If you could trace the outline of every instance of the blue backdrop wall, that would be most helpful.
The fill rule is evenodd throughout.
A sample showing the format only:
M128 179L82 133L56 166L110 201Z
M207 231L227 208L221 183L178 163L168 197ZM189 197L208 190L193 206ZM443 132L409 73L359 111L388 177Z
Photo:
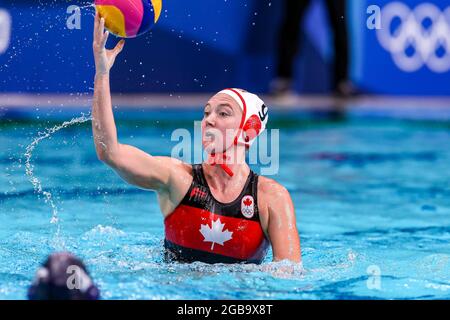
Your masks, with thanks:
M129 93L150 92L209 92L218 90L226 86L236 86L259 92L267 92L274 70L277 29L282 17L282 0L193 0L187 1L163 0L163 12L159 22L152 31L139 38L128 40L124 51L120 56L112 72L112 89L117 92ZM69 93L86 93L92 91L94 70L91 48L94 9L88 2L78 1L0 1L0 92ZM450 39L435 32L433 23L409 20L411 16L405 13L404 19L418 26L410 36L416 40L402 43L407 55L414 56L414 47L420 44L421 66L413 71L406 71L398 66L399 55L389 40L389 33L384 33L383 44L378 31L367 28L367 6L376 4L386 13L393 11L387 6L393 1L349 1L346 19L350 30L351 62L350 69L353 81L365 92L383 94L419 94L450 95L450 66L445 69L445 60L450 54ZM303 23L298 27L302 29L302 49L295 63L296 78L295 87L299 92L324 93L329 91L333 58L331 47L333 39L322 0L313 0ZM66 23L69 16L67 9L69 5L81 6L81 29L68 30ZM437 59L441 58L441 70L433 69L429 52L436 45ZM433 0L434 5L442 15L448 5L446 1ZM440 30L450 30L450 19L440 20L434 16L430 20L440 21ZM424 1L401 1L411 12ZM406 23L397 17L389 27L394 34L398 27ZM108 46L113 46L116 40L110 39Z

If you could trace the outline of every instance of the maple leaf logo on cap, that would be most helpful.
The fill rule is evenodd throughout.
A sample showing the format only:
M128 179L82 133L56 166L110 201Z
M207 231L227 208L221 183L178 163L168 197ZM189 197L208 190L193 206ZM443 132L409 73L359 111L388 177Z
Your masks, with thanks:
M221 223L220 218L215 221L213 221L211 226L210 228L208 224L204 225L202 223L200 230L199 230L201 234L202 234L204 238L204 242L212 242L211 249L212 250L214 249L214 245L215 243L219 244L223 246L225 242L233 238L232 237L233 232L231 232L227 230L223 230L225 224Z

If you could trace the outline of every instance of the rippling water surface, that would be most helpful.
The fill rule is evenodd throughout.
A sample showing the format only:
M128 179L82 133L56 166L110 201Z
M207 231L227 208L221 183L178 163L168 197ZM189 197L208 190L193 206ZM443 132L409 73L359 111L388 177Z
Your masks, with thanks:
M281 127L280 173L273 177L289 189L295 205L302 247L304 270L285 263L271 263L271 253L262 266L248 265L167 264L162 261L163 222L154 193L140 190L126 184L96 158L89 122L61 129L39 143L32 152L33 175L40 181L43 190L50 193L57 210L58 223L50 223L54 211L44 195L37 193L26 173L26 148L38 137L38 133L70 119L47 121L0 120L0 299L23 299L36 270L48 254L56 250L69 250L83 258L106 299L214 299L218 298L259 299L277 299L450 298L450 123L444 122L357 117L329 119L323 117L313 118L280 113L272 115L272 127ZM135 117L121 118L118 123L121 142L132 144L156 155L167 155L176 143L170 140L171 131L178 127L194 128L191 120L201 117L198 113L187 112L176 121L157 112L136 112Z

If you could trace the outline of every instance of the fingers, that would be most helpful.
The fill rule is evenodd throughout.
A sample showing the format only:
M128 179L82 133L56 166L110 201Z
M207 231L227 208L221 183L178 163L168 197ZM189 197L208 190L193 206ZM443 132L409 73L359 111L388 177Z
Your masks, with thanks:
M94 22L94 40L98 42L102 41L103 35L104 34L105 22L104 18L100 17L99 13L97 11L96 16Z
M107 31L102 35L101 44L100 42L101 47L105 47L109 36L109 31Z
M100 19L99 30L99 35L100 37L99 36L100 40L103 35L104 35L105 29L105 20L103 17Z
M94 36L98 41L101 39L103 32L104 24L102 28L101 21L103 18L100 17L100 13L98 12L96 12L96 16L94 21Z
M123 49L125 42L124 38L123 40L122 38L117 44L113 50L115 55L118 55Z

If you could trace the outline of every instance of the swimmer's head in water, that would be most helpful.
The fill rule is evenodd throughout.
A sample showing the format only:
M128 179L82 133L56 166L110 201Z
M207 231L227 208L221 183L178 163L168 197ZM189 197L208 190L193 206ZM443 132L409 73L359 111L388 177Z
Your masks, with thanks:
M268 119L268 109L260 98L256 95L241 89L224 89L212 97L205 106L204 117L202 123L202 140L204 148L210 153L220 153L225 151L234 145L243 145L249 148L258 135L265 130Z
M70 253L64 252L51 254L44 263L38 270L34 280L28 291L28 298L31 300L97 300L100 296L99 290L92 281L85 266L82 261Z

